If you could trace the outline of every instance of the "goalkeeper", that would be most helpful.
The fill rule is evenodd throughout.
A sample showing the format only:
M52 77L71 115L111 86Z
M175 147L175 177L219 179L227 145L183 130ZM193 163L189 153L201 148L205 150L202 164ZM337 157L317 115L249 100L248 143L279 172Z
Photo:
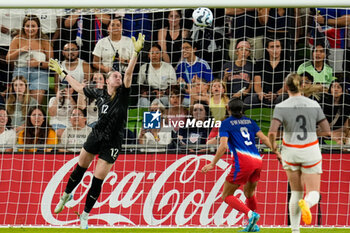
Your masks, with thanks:
M97 123L92 130L82 148L79 157L78 163L74 170L71 174L64 193L54 211L56 213L60 213L63 209L66 203L73 198L72 191L80 182L85 172L94 158L94 155L99 154L99 156L90 188L87 195L84 211L80 216L80 226L83 230L88 228L88 216L100 194L103 181L109 172L118 156L121 148L128 107L128 100L133 73L137 60L138 54L143 47L144 37L140 32L137 42L133 36L134 49L134 53L125 72L124 81L122 75L117 71L112 71L108 73L106 81L107 88L102 90L100 89L86 87L64 71L56 60L51 59L48 66L59 75L61 81L66 80L72 87L76 91L90 98L96 99L99 114Z

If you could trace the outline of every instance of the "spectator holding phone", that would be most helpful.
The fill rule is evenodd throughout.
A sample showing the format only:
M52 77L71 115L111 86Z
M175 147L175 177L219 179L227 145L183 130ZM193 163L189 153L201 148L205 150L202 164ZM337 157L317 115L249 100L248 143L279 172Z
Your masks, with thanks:
M73 95L74 89L69 86L70 85L61 84L59 89L56 94L56 97L52 97L49 102L49 107L48 111L50 118L50 124L54 130L55 130L58 137L59 138L60 138L65 128L69 127L70 126L69 117L72 110L76 105L76 101L73 97Z

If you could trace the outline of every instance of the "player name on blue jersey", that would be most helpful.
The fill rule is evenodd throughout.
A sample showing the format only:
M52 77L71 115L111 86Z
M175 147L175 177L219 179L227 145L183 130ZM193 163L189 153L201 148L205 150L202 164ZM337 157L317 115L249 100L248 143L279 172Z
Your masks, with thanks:
M250 124L252 123L250 119L238 119L236 120L232 120L230 121L231 125L243 125Z

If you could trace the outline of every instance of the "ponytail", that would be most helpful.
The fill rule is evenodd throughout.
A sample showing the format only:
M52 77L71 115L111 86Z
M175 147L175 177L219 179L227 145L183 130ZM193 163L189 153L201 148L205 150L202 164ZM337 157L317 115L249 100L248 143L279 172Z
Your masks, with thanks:
M295 73L292 73L288 75L286 79L286 84L290 92L295 93L299 93L301 90L301 86L302 80L301 76Z
M305 88L301 88L301 90L300 91L304 94L302 95L308 96L312 95L311 96L315 97L315 98L318 102L320 99L320 92L321 92L323 88L318 85L313 84L310 86Z

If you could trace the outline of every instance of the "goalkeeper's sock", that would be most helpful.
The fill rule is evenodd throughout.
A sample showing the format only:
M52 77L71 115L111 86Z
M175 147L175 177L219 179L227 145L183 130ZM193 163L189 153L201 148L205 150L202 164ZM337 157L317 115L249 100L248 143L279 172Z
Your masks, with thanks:
M320 198L320 195L318 191L311 191L305 196L304 200L308 203L309 207L310 208L318 203Z
M256 211L257 207L257 203L256 196L254 195L251 197L246 199L246 205L250 210L255 211Z
M235 209L240 211L241 212L245 213L247 216L250 210L241 200L236 197L232 195L225 197L225 202L230 206Z
M94 176L92 182L92 184L89 191L88 192L86 200L86 202L84 210L87 213L89 213L93 207L99 196L102 188L103 179L99 179Z
M301 211L298 204L299 200L303 198L303 191L291 191L291 196L289 202L290 221L291 225L292 232L299 232L300 227Z
M83 177L84 174L87 169L87 168L80 167L78 163L76 167L74 170L71 174L66 187L65 192L66 193L68 194L72 192L74 189L80 182Z

